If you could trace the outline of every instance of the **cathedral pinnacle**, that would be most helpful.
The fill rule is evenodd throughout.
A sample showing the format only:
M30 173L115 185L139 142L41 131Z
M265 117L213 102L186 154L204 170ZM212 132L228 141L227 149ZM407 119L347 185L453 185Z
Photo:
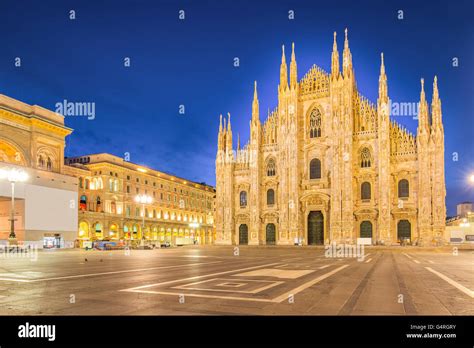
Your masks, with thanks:
M387 103L388 101L388 92L387 79L385 71L384 60L384 56L382 52L381 54L381 63L379 81L379 100L383 102L383 103Z
M433 85L433 101L438 99L439 98L439 94L437 82L437 77L435 74Z
M334 31L334 36L333 49L331 59L331 72L333 77L335 77L339 76L339 55L337 46L337 42L336 37L337 33L335 32Z
M292 88L296 88L297 84L297 67L295 55L295 46L293 41L292 46L292 50L290 68L290 85Z
M349 49L348 36L348 30L349 29L345 28L345 36L344 47L345 49Z
M252 106L252 121L255 121L259 120L259 105L257 89L257 81L254 81L254 96Z
M381 64L380 73L381 75L385 75L384 57L383 51L381 54Z
M424 102L425 100L424 82L424 80L422 77L420 81L421 83L421 87L420 98L420 102Z
M287 88L288 86L287 66L286 64L285 51L284 45L282 45L282 58L280 70L280 90L283 90Z
M344 77L345 77L349 76L351 71L352 71L352 58L351 53L349 48L348 35L348 31L346 27L345 32L345 38L343 54L343 71Z

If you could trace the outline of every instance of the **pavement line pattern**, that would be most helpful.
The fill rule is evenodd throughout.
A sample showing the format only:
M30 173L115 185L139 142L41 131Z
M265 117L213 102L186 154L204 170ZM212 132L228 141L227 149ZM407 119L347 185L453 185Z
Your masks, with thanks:
M250 298L230 296L219 296L215 295L197 294L181 294L173 292L162 291L142 290L119 290L121 291L136 292L140 293L157 294L162 295L181 296L190 297L207 298L218 299L237 300L241 301L260 302L276 302L271 299L255 298Z
M289 296L293 296L302 291L316 284L349 266L350 265L343 265L333 270L299 286L279 296L272 299L257 298L253 298L230 296L209 295L203 294L181 294L173 292L165 291L139 290L139 289L152 286L156 286L157 284L148 285L139 287L121 290L120 291L143 293L154 294L160 294L164 295L198 297L202 298L225 299L256 302L279 303L287 300ZM225 272L223 273L235 272L239 270L233 271ZM165 284L170 282L157 283L160 284ZM182 280L171 281L171 282L182 281ZM256 267L264 267L265 265L261 266Z
M55 280L59 280L68 279L89 277L102 275L117 274L144 271L162 269L166 269L182 267L190 266L211 264L215 263L219 263L222 261L213 261L215 262L199 263L195 263L178 265L168 266L161 266L157 267L136 269L106 272L86 274L75 275L58 277L47 278L33 279L26 279L4 278L0 278L0 280L6 281L21 282L29 282L27 283L35 282Z
M413 259L413 257L405 253L402 254L411 259Z
M198 279L226 274L238 272L252 269L261 268L269 266L277 265L280 263L270 263L272 264L267 264L263 265L255 266L239 269L227 271L220 272L209 274L191 277L173 280L164 282L151 284L120 290L118 291L135 291L141 289L163 285L175 283L189 280L193 280Z
M331 266L329 265L324 265L318 268L319 269L323 269Z
M364 262L367 263L368 263L372 261L372 258L369 258L369 259Z
M246 282L263 283L267 283L267 284L259 288L253 290L247 291L243 291L232 289L233 290L225 289L213 289L196 287L195 285L203 284L204 283L208 283L214 280L219 280L217 279L209 279L211 280L206 280L180 286L173 287L173 289L193 290L204 291L226 292L241 293L251 294L255 294L268 289L279 285L285 283L281 281L276 281L254 280L245 280ZM228 280L226 281L230 282L233 280ZM245 285L247 284L242 284Z
M439 277L444 280L451 285L455 287L459 290L466 294L472 298L474 298L474 291L471 290L467 288L448 277L436 271L429 267L425 267L425 269L426 269Z
M412 260L416 263L419 264L420 264L420 261L419 261L415 259Z
M436 263L431 260L428 260L429 263L433 264Z
M340 271L349 266L350 265L343 265L325 274L318 277L287 292L273 299L275 303L276 302L281 302L289 298L290 295L295 295L300 292L306 289L327 278Z
M27 283L31 282L31 280L23 279L6 278L0 278L0 281L5 281L22 282Z

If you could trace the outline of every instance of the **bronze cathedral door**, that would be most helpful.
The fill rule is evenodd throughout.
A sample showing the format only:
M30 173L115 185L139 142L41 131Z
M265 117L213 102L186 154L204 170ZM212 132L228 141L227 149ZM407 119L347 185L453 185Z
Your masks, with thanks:
M324 245L324 221L323 214L319 211L311 211L308 216L308 245Z

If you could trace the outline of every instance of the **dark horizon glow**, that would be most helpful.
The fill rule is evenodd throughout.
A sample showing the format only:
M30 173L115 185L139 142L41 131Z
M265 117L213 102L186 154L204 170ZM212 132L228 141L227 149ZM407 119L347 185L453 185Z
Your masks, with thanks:
M448 215L454 215L456 203L474 200L474 186L468 183L469 174L474 173L473 68L473 1L388 2L374 1L357 1L319 2L307 0L291 1L111 1L6 1L0 3L2 39L0 58L0 93L25 102L54 110L55 104L64 100L96 103L96 116L93 121L83 117L66 117L65 124L75 130L67 139L66 157L106 152L122 157L128 151L131 161L194 181L215 185L214 163L216 154L219 114L231 113L235 148L239 132L242 145L248 142L254 79L258 81L261 120L276 107L282 43L286 46L286 56L289 61L291 42L295 42L299 80L314 63L329 72L333 33L337 30L340 55L342 51L344 30L347 26L358 88L363 95L375 103L377 98L380 52L384 52L390 99L399 102L419 102L420 78L424 76L427 99L431 101L433 76L437 74L445 129L445 154ZM392 117L416 134L417 121L410 117ZM123 59L130 56L132 67L124 68ZM21 57L22 67L14 67L14 57ZM179 9L185 10L186 20L178 20ZM295 10L295 21L288 20L288 10ZM459 57L459 67L452 67L452 57ZM69 20L70 9L76 10L76 20ZM397 20L398 9L404 10L404 20ZM241 60L238 69L233 66L234 56ZM185 105L185 115L178 113L180 104ZM455 151L459 161L452 161Z

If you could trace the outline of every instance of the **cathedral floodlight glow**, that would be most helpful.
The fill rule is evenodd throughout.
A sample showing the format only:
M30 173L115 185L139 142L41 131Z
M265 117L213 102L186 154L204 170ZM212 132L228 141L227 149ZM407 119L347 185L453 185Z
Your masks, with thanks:
M278 105L262 124L259 115L259 103L255 81L249 142L241 147L240 138L234 152L231 119L220 119L216 165L216 245L292 245L296 244L309 245L364 242L368 244L389 245L404 243L423 246L443 245L446 215L444 160L444 135L441 106L436 75L433 81L431 109L428 104L422 78L418 112L418 134L412 134L401 125L390 119L391 110L383 52L381 58L377 104L373 104L358 91L346 28L342 60L342 73L335 32L330 74L315 65L298 81L295 48L293 43L288 77L288 69L283 45L278 92Z

